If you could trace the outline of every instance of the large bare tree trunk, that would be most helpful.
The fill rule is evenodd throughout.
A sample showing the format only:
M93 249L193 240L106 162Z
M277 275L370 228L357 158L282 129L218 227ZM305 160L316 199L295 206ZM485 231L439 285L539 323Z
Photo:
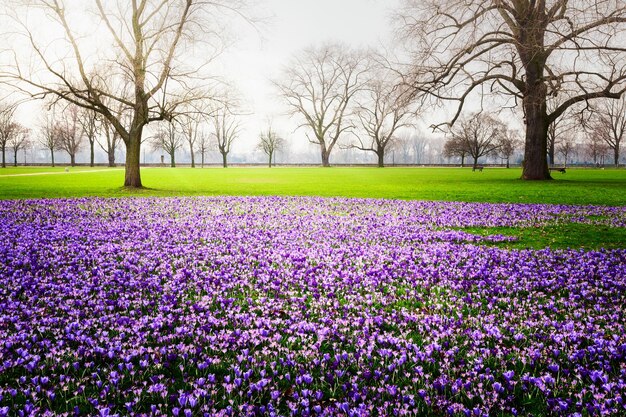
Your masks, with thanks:
M541 106L533 106L527 114L527 124L525 144L524 164L522 178L528 180L546 180L551 179L547 163L546 146L547 148L547 115L541 111Z
M269 152L269 168L273 167L272 166L272 152Z
M614 149L614 163L616 168L620 167L619 166L619 162L620 148L619 143L616 143Z
M330 167L329 156L330 158L330 151L327 150L326 147L322 146L321 148L321 152L322 166L325 167Z
M54 167L55 167L54 151L55 150L51 149L51 166Z
M384 150L380 149L376 152L378 159L378 166L379 168L383 168L384 166Z
M95 142L91 140L90 145L90 166L93 167L94 167L95 158L94 147Z
M223 152L222 155L223 163L223 167L226 168L228 167L227 158L227 153Z
M71 167L74 167L76 163L75 160L75 154L71 153L73 154L70 154L70 163Z
M524 97L523 104L526 121L525 152L522 179L529 180L547 180L552 179L549 170L547 162L547 151L549 120L548 120L546 100L547 92L547 88L542 79L542 74L545 64L537 59L530 61L526 68L526 93Z
M18 150L16 150L18 149L14 150L14 167L17 167L18 166L17 159L18 154Z
M108 154L108 166L110 167L114 167L116 166L115 161L115 153L114 151L110 151Z
M193 149L191 151L191 168L195 168L195 159Z
M140 148L142 132L142 129L137 129L128 139L126 143L126 153L125 176L124 186L127 187L142 188L142 184L140 174Z
M173 151L170 155L170 160L171 164L170 164L172 168L174 168L176 167L175 158L175 152Z
M2 147L2 168L6 168L6 148L4 147Z

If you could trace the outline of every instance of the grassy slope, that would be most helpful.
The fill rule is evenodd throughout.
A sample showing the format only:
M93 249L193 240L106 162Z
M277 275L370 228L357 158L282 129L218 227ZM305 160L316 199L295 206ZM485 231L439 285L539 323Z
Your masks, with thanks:
M0 198L31 198L54 197L149 195L163 196L174 195L310 195L460 201L622 205L626 205L626 170L570 170L564 175L556 173L554 182L527 182L519 180L520 173L519 169L486 169L481 173L466 169L444 168L326 168L231 168L179 169L153 168L142 170L143 184L150 189L137 192L126 191L119 187L123 182L123 171L118 169L101 172L102 168L95 168L98 172L67 174L63 172L51 175L0 177ZM16 174L13 167L11 174Z

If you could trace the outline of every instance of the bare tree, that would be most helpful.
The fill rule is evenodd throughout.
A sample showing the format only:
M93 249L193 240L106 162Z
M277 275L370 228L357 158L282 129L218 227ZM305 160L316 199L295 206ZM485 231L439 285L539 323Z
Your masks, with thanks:
M506 129L501 122L488 115L481 113L476 113L460 121L459 125L454 127L451 132L453 143L457 143L459 148L465 151L465 153L473 158L473 169L477 167L479 158L493 154L499 150L503 133Z
M622 96L620 100L603 101L597 105L592 113L590 126L594 135L602 139L613 153L613 161L616 167L618 167L621 150L621 144L626 134L626 96Z
M204 168L205 162L205 158L212 145L211 140L211 136L202 129L198 130L197 146L197 150L200 155L201 159L201 167Z
M273 158L276 152L281 149L284 145L284 139L277 134L272 128L270 123L267 129L260 134L259 141L257 148L262 151L268 156L269 160L269 168L273 167L272 166Z
M464 140L459 136L452 135L445 143L443 149L443 154L446 158L461 157L461 167L465 167L465 159L468 154L467 146Z
M82 108L79 111L78 120L85 138L87 139L90 147L90 166L93 167L95 160L95 154L94 150L98 134L100 133L101 128L98 113L90 109Z
M407 132L403 132L396 135L396 138L393 145L395 149L399 151L399 161L405 164L410 163L411 157L411 151L410 134Z
M376 153L378 167L384 167L385 150L393 144L397 130L411 125L408 120L414 112L411 107L411 103L400 88L401 80L397 76L396 72L378 67L373 70L368 81L364 84L362 93L357 99L357 105L356 114L362 128L368 137L368 141L363 141L360 136L355 137L357 142L349 146L364 151Z
M212 112L209 118L212 124L213 129L212 136L215 145L222 156L222 163L224 168L228 167L227 157L231 150L233 142L236 140L240 132L240 126L237 114L233 112L235 104L227 99L226 99L219 108Z
M418 131L411 136L410 140L414 158L414 163L418 164L422 163L426 150L428 143L428 139L424 136L422 132Z
M600 135L595 134L595 132L586 135L585 145L585 149L586 153L592 160L593 164L598 165L601 163L604 164L604 159L606 155L608 155L610 150L609 147Z
M556 119L548 126L547 137L547 150L548 164L553 167L555 163L555 158L557 151L557 147L560 142L575 134L575 131L580 128L580 124L573 108L570 108ZM548 101L548 110L550 111L555 105L553 100Z
M9 143L12 139L20 134L20 125L15 121L14 116L17 106L12 103L4 103L0 102L0 149L2 153L2 168L6 168L6 149Z
M71 104L64 108L59 120L56 124L54 129L58 139L59 148L67 152L70 157L70 164L73 168L76 163L76 155L80 150L82 146L83 136L82 126L80 124L80 108L75 105Z
M166 122L160 125L155 135L150 139L153 149L158 150L162 150L170 156L170 165L172 168L176 167L175 156L176 151L182 147L183 143L183 139L180 134L176 130L176 126L171 122Z
M74 8L67 8L63 0L33 0L34 5L44 10L44 14L63 31L68 48L68 58L59 60L43 44L48 41L39 38L49 35L50 28L41 34L23 22L18 23L34 52L34 58L44 71L31 71L17 58L3 70L5 76L17 81L17 85L35 97L55 96L99 113L111 124L126 145L125 177L124 186L141 188L140 167L140 150L144 128L150 122L172 119L178 105L195 99L193 84L200 79L199 71L213 56L208 47L202 48L203 60L188 59L183 62L179 54L184 50L189 52L194 49L184 47L198 37L194 33L201 33L203 42L219 49L218 42L224 31L221 26L227 15L239 15L244 0L218 0L209 2L197 0L152 0L110 1L94 0L94 13L104 32L97 32L107 47L101 50L99 55L93 53L93 34L79 31L81 27L92 32L94 27L75 20ZM124 110L122 114L129 117L130 123L125 123L114 109L121 105ZM197 63L193 68L187 68L185 62ZM110 63L106 71L101 71L103 63ZM131 87L120 89L120 84ZM82 17L90 15L82 13Z
M55 168L55 159L54 155L55 151L60 149L59 129L57 129L57 125L54 121L54 114L47 113L43 118L42 116L43 121L41 123L39 131L39 141L45 148L45 149L50 151L51 161L51 166Z
M506 160L506 168L510 168L510 158L521 145L522 143L517 131L510 129L504 128L501 133L499 137L499 142L498 147L499 153L502 158Z
M201 134L200 131L200 121L197 116L191 115L186 115L183 120L179 121L182 131L184 137L189 149L191 161L191 168L195 168L195 159L196 145L198 141Z
M443 141L436 138L431 138L428 140L427 151L426 155L429 164L442 164L444 161L443 149L444 147Z
M551 179L546 159L548 127L571 106L601 97L618 99L626 90L626 48L623 42L626 18L626 4L621 0L592 1L480 0L405 0L406 7L399 13L400 30L417 48L416 69L410 82L415 91L432 93L438 100L455 102L458 110L450 123L455 123L472 92L483 89L508 97L511 106L521 103L526 127L523 178L536 180ZM549 97L557 101L552 111L548 111L546 103Z
M24 150L30 146L29 135L29 130L25 127L17 123L16 132L8 139L7 146L13 151L14 161L14 166L17 167L17 158L19 150Z
M569 157L574 155L576 151L576 145L573 137L568 137L563 140L557 145L557 153L563 155L563 167L567 167L567 162L568 164Z
M320 147L322 166L330 167L330 154L343 133L352 127L349 118L351 110L349 106L354 96L362 87L367 70L358 54L339 44L328 44L318 48L308 48L295 58L283 75L283 81L275 84L290 108L292 115L299 115L305 120L300 127L307 126L312 132L312 137L307 133L308 141Z
M430 140L418 129L412 132L410 131L404 131L396 135L394 142L392 145L394 149L399 150L400 154L400 160L406 164L419 164L424 163L424 159L428 148ZM459 156L461 155L451 155L447 157Z
M99 136L104 139L104 143L102 139L98 141L99 147L107 154L108 167L115 167L116 165L115 155L118 147L118 145L121 139L118 131L112 126L108 120L104 120L102 124L102 129L101 129L105 136Z
M216 94L215 100L203 100L191 105L185 105L182 110L176 121L180 126L185 140L189 149L191 161L191 167L195 169L195 161L196 147L200 146L203 148L201 153L202 163L204 167L204 158L208 150L209 144L203 130L203 125L205 125L207 120L211 120L211 117L216 108L223 104L234 106L236 102L231 100L229 103L229 94L221 92Z
M100 128L102 134L98 136L97 142L100 147L105 153L107 155L108 167L116 167L116 153L122 141L122 139L119 133L107 118L101 118ZM131 123L131 114L127 111L125 112L123 106L118 103L116 107L110 106L112 111L115 113L115 117L122 121L124 125Z

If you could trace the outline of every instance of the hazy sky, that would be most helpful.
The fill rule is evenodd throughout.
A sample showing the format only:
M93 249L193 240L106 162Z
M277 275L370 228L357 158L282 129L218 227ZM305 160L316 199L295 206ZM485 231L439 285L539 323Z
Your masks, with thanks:
M291 124L284 115L285 107L278 97L270 81L280 78L281 70L287 65L294 54L306 47L328 41L340 41L356 47L375 47L388 41L391 35L389 14L397 0L261 0L263 13L273 16L268 24L260 26L260 36L249 29L241 22L243 33L240 38L221 58L225 73L240 89L255 116L250 118L245 134L249 139L256 134L268 118L275 119L275 128L284 130L283 134L295 136L294 140L305 140L301 131L291 134L296 124L294 119Z

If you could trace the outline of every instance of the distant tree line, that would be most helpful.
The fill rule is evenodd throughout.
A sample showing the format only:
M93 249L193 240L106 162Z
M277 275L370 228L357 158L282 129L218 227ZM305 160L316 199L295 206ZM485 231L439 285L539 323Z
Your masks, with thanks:
M354 125L347 141L340 144L338 161L342 163L369 163L365 155L375 156L374 163L380 166L387 164L442 164L457 161L462 167L469 163L474 167L482 162L501 163L508 167L523 160L523 141L519 133L497 117L486 113L475 113L463 116L441 140L419 131L407 116L401 129L394 129L393 136L367 122L365 116L379 121L373 114L374 110L368 109L366 115L355 113L354 120L366 126ZM71 166L77 164L77 154L87 152L88 159L81 162L94 166L96 147L105 156L108 166L113 167L118 163L115 156L120 154L120 137L110 124L95 113L72 105L54 105L44 112L37 125L28 130L15 119L16 106L5 101L0 108L0 147L2 151L2 166L18 165L18 153L30 150L46 150L50 165L54 166L59 159L54 156L59 152L66 154ZM568 113L549 128L550 146L546 157L551 166L565 166L573 162L601 165L612 164L618 167L623 158L622 141L626 132L625 103L625 99L597 103L583 120L575 113ZM168 156L168 165L176 166L176 155L184 150L191 167L196 167L196 160L204 168L209 153L218 154L223 167L227 167L233 143L239 136L243 116L233 104L180 113L172 122L160 122L148 139L153 151L161 151ZM276 131L269 120L266 127L258 134L256 150L264 154L270 167L274 165L277 153L282 152L282 163L301 163L304 155L288 151L288 140ZM356 111L366 111L357 106Z

